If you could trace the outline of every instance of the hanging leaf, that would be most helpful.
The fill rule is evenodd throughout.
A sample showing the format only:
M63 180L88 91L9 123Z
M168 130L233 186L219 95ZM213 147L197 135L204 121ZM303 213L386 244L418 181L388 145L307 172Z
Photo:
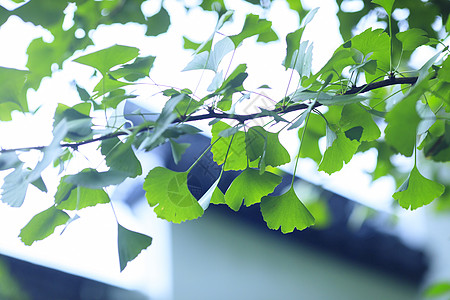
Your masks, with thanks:
M235 49L234 45L230 38L226 37L221 40L215 44L214 49L211 53L207 51L202 52L194 56L193 60L182 70L184 71L200 69L208 69L218 73L218 68L220 63L226 54L227 54Z
M344 133L338 132L337 137L333 142L331 146L327 148L320 163L318 171L324 171L329 174L331 174L342 169L344 163L348 163L356 152L360 143L356 140L351 140L346 137Z
M218 122L213 125L211 130L212 136L211 144L213 145L211 151L213 154L213 159L216 163L220 165L224 163L226 158L226 163L223 170L244 170L247 166L247 157L245 147L245 133L241 131L236 132L233 136L223 137L220 136L220 133L232 127L227 124L223 122Z
M406 209L414 210L430 203L435 199L442 195L445 189L445 187L441 184L428 179L422 176L415 165L412 170L408 178L393 195L393 198L399 202L400 206Z
M277 230L281 227L281 231L284 233L288 233L293 232L294 229L302 230L315 224L315 219L297 196L293 188L290 188L287 192L279 196L266 196L262 198L260 206L263 217L270 229Z
M52 206L51 207L34 216L28 223L25 227L23 227L19 235L20 238L25 245L30 246L36 241L42 240L52 234L57 226L64 225L68 221L70 217L64 212L55 208L56 207Z
M247 38L253 36L260 34L265 33L271 30L272 22L268 21L264 19L260 19L258 15L250 14L246 16L246 17L242 31L239 34L231 36L230 37L236 48L237 48L242 41Z
M150 171L145 179L143 187L146 192L146 197L150 206L155 208L154 210L158 217L176 223L180 223L187 220L192 220L199 217L204 213L202 208L194 197L190 192L187 185L187 172L178 173L161 167L156 167Z
M237 177L233 181L225 194L225 202L232 210L239 211L243 201L246 207L260 202L262 197L266 196L274 191L275 187L281 183L281 177L269 172L265 172L261 175L258 170L247 168Z
M417 99L415 94L409 93L400 103L396 104L394 108L386 114L385 120L388 123L385 129L385 138L387 143L395 148L400 153L408 157L412 155L416 142L416 128L420 122L420 118L416 111L416 103Z
M77 186L66 182L65 180L68 176L64 176L61 180L56 192L55 197L56 208L62 210L79 210L87 207L91 207L100 204L105 203L109 203L110 201L108 194L102 189L91 189L80 186Z
M0 86L0 121L11 121L11 112L15 110L19 111L28 112L28 106L26 96L26 91L25 84L27 77L28 71L0 67L0 82L2 83Z
M25 170L21 167L17 167L14 171L9 174L4 178L4 182L2 188L1 198L2 202L7 204L13 207L20 207L24 202L28 186L30 182L25 178L29 174L29 170Z
M178 164L181 159L182 156L186 150L192 144L186 143L178 143L170 139L170 143L172 151L172 154L175 164Z
M129 177L134 178L142 174L142 168L140 163L131 147L131 143L122 143L116 136L115 138L107 139L103 140L101 144L101 152L105 157L106 165L112 170L119 171L124 173L128 175Z
M372 118L371 114L364 109L358 104L350 104L344 106L341 117L340 122L341 131L346 132L354 128L360 127L362 128L362 132L358 141L370 141L375 140L380 137L381 133L379 128Z
M73 61L90 66L99 70L104 77L109 72L112 67L120 65L125 63L137 57L139 53L139 49L138 48L120 45L115 45L77 58Z
M264 165L269 165L275 167L285 164L290 162L290 155L280 142L278 137L278 133L274 133L266 131L263 127L259 126L251 127L245 135L245 148L247 152L250 161L254 161L261 157L261 161L263 161Z
M120 267L120 271L122 272L130 261L134 260L140 253L151 245L152 241L151 237L140 233L129 230L119 224L118 225L118 248Z
M104 187L112 185L116 185L124 181L128 176L128 174L120 171L110 170L111 171L99 172L94 169L87 168L81 172L74 175L70 175L66 177L65 181L74 185L77 185L91 189L100 189Z

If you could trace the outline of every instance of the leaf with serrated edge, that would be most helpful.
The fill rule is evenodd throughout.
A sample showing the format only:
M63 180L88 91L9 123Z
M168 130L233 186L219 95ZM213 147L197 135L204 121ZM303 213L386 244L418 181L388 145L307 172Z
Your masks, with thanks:
M281 177L269 172L265 172L260 175L259 170L247 168L237 177L234 180L228 189L225 194L225 202L232 210L239 211L243 201L247 207L256 203L260 202L262 197L266 196L274 191L275 187L281 183Z
M150 246L152 242L152 238L150 236L129 230L119 224L118 225L118 247L120 267L120 271L123 271L129 262L133 260L144 250Z
M143 187L146 192L146 197L150 206L155 208L154 210L158 217L176 223L180 223L187 220L192 220L201 216L204 212L202 208L194 197L190 192L187 185L187 172L178 173L161 167L156 167L149 172L145 180Z
M315 219L297 196L293 188L290 188L287 192L279 196L266 196L262 198L260 206L263 217L270 229L277 230L281 227L281 231L284 233L290 233L296 228L302 230L315 224Z
M408 209L414 210L430 203L435 199L442 195L445 189L445 187L441 184L428 179L421 175L416 166L414 166L408 178L397 191L393 194L393 198L396 199L403 208Z

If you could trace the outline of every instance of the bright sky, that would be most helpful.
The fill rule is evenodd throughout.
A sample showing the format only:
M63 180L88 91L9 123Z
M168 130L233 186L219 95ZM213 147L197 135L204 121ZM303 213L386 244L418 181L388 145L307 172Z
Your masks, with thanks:
M30 247L24 246L17 237L21 229L33 215L49 207L52 199L30 187L25 204L19 210L0 203L0 227L9 229L0 231L0 251L86 276L95 278L123 286L143 289L156 299L170 298L171 280L170 241L170 228L166 222L156 219L148 206L139 208L140 215L134 218L128 208L122 206L119 201L114 201L121 223L130 229L146 233L154 238L154 244L146 251L120 275L119 271L116 241L115 221L109 206L102 206L78 212L82 218L69 226L63 235L56 234ZM177 0L164 1L166 7L173 15L170 33L154 38L145 37L145 28L131 24L104 27L96 31L92 36L96 46L87 48L89 52L117 44L135 46L141 49L141 55L154 55L158 57L151 77L160 84L194 88L199 78L200 72L180 72L191 59L191 53L175 50L182 48L180 33L188 33L188 37L200 42L212 33L216 20L213 14L206 14L195 8L186 16ZM43 105L34 116L14 113L15 122L0 124L0 139L4 148L21 147L49 144L51 139L52 117L57 103L75 104L78 97L71 82L75 78L79 84L91 91L97 82L91 80L92 69L67 61L62 72L58 72L50 79L45 79L38 92L30 91L29 95L31 111ZM266 17L273 22L274 28L283 41L263 46L244 43L233 60L233 65L247 62L250 75L244 84L249 90L254 89L263 84L269 84L273 89L267 92L274 99L280 99L284 94L290 73L281 66L285 53L284 37L288 33L295 30L299 24L297 15L289 10L284 1L273 1L272 8ZM375 150L363 155L358 155L341 171L331 176L316 171L317 166L309 160L301 160L298 175L310 181L379 209L390 210L391 195L395 188L393 180L388 178L380 179L371 184L369 176L364 172L369 172L374 168ZM313 69L318 70L342 42L338 33L337 8L333 0L309 1L302 1L307 8L322 7L307 28L303 37L314 42ZM0 40L5 47L0 47L0 66L24 69L26 62L26 49L31 39L47 34L16 18L11 18L0 30ZM141 86L135 92L140 95L139 104L149 103L152 108L162 107L164 98L149 96L158 91L151 87ZM239 17L248 13L252 6L237 0L228 0L229 6ZM282 142L294 156L297 150L298 143L283 133ZM225 26L222 32L226 34L234 34L242 28L242 22ZM45 171L45 178L56 178L57 170ZM143 7L150 15L155 9L152 3ZM46 180L51 195L56 189L56 185L51 186L51 180ZM149 284L149 279L159 278L158 284ZM284 168L292 173L293 166L289 165ZM206 75L204 86L208 85L210 79Z

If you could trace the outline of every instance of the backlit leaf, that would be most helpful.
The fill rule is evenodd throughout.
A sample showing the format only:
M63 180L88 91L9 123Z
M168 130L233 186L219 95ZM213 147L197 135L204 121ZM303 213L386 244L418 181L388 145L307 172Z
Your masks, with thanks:
M241 131L236 132L233 136L223 137L220 136L220 133L224 130L231 128L232 127L223 122L216 122L212 127L212 137L211 144L213 144L211 151L213 154L213 158L216 163L220 165L224 163L225 159L226 158L226 163L223 170L244 170L247 166L247 158L245 144L245 133ZM226 157L226 155L228 151L228 156Z
M284 233L290 233L296 228L302 230L315 224L315 219L297 196L293 188L291 188L285 193L279 196L266 196L262 198L260 206L263 217L270 229L278 230L281 226L281 231Z
M120 45L113 45L111 47L94 52L77 58L73 61L93 67L100 71L104 76L109 72L112 67L123 64L137 57L139 53L139 49L135 47L132 47Z
M145 180L143 187L146 192L146 197L150 206L155 208L154 210L158 217L176 223L180 223L187 220L193 220L203 215L203 210L195 198L190 192L187 185L187 172L178 173L161 167L156 167L149 172Z
M372 0L372 2L378 4L383 7L389 16L391 16L393 7L395 0Z
M74 185L65 181L66 176L61 179L55 197L56 208L63 210L79 210L86 207L89 207L104 203L109 203L110 201L108 194L102 189L92 189L80 186Z
M243 200L246 207L260 202L262 197L266 196L270 193L274 191L275 187L281 183L281 177L269 172L265 172L261 175L257 169L246 168L239 176L235 178L225 194L225 202L231 209L238 211L242 204Z
M329 174L331 174L342 169L344 163L348 163L356 152L360 143L356 140L351 140L346 137L344 133L338 131L337 137L332 144L325 152L319 166L319 171L324 171Z
M360 105L356 104L350 104L343 107L340 123L341 130L345 132L354 128L358 127L362 127L362 133L359 141L371 141L376 139L380 137L381 133L379 128L373 119L370 113L363 109Z
M387 143L395 148L397 151L406 156L411 156L415 147L416 141L416 129L420 121L420 118L416 111L416 101L417 99L413 93L405 98L386 114L387 127L385 129L385 138Z
M280 142L278 137L278 133L274 133L266 131L263 127L259 126L254 126L249 129L245 136L245 147L248 154L248 158L253 161L261 157L261 161L263 161L264 165L269 165L274 167L282 165L288 163L290 160L290 155Z
M418 47L427 43L428 43L429 39L427 36L427 32L421 29L417 28L412 28L402 32L400 32L396 34L397 39L401 41L403 50L407 50L411 51L416 49Z
M445 187L441 184L428 179L421 175L416 166L414 166L408 178L401 186L393 195L393 198L396 199L403 208L408 209L414 210L430 203L435 199L442 195L445 189Z
M35 242L44 239L53 233L56 227L65 224L70 218L67 213L60 210L53 206L35 215L21 231L19 236L21 240L24 244L29 246Z
M106 165L112 170L123 172L132 178L142 174L142 167L133 150L130 143L123 143L117 138L110 138L102 141L101 146L101 152L105 157Z
M87 188L94 189L100 189L107 186L112 185L116 185L124 181L128 176L128 174L120 171L110 170L111 171L99 172L94 169L85 169L79 173L74 175L70 175L66 177L65 181L74 185L79 185Z
M264 19L260 19L258 15L250 14L246 16L244 25L242 31L238 34L229 37L237 48L241 42L245 39L249 37L267 32L271 29L272 22L268 21Z

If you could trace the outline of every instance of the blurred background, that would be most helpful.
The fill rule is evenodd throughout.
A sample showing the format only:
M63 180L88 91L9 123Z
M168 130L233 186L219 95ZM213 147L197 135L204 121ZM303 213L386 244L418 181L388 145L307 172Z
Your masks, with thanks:
M297 174L296 191L317 219L316 227L284 235L267 228L256 205L236 212L224 206L211 205L200 219L174 225L157 218L148 205L141 187L146 173L155 166L165 166L174 170L185 170L207 147L210 137L199 134L184 141L191 143L180 164L175 165L167 145L146 153L136 153L143 163L144 176L107 190L119 219L125 227L153 236L153 243L120 273L117 249L116 221L109 205L99 205L79 211L80 219L46 239L27 247L19 240L18 233L31 217L49 206L54 200L42 192L30 189L22 208L12 208L0 203L0 299L343 299L422 299L424 288L433 283L450 281L450 216L444 205L437 203L410 212L393 205L391 196L397 187L396 177L386 175L372 182L377 150L359 153L339 172L330 176L316 171L317 167L313 160L302 159ZM196 71L181 72L192 58L192 51L183 50L183 36L200 43L211 35L217 21L217 12L225 8L235 10L233 22L224 27L223 34L239 33L246 13L256 13L270 20L280 40L265 45L257 44L254 39L246 40L231 64L247 63L250 76L244 83L249 91L269 82L272 89L264 92L273 99L283 97L290 75L281 64L285 55L285 35L298 28L300 19L312 8L321 7L313 20L308 26L302 39L314 42L313 71L319 70L342 42L370 27L387 28L386 15L368 1L339 0L209 1L128 1L123 3L131 3L149 17L158 13L162 5L169 12L171 24L167 33L148 37L145 25L133 23L102 25L90 31L77 31L80 39L87 35L94 41L84 52L76 51L74 57L117 44L139 47L141 56L152 55L158 57L150 76L159 85L194 88L204 91L213 77ZM72 106L80 101L74 82L91 92L97 82L92 70L68 59L62 66L54 65L53 76L44 78L37 91L28 91L31 115L15 112L12 121L0 123L0 142L3 149L48 144L51 138L52 118L57 102ZM14 16L5 19L0 28L0 66L26 70L28 44L40 36L49 44L53 37L50 31ZM393 12L397 32L419 26L437 38L442 37L444 21L440 15L448 15L450 3L446 1L418 1L405 4ZM131 90L137 97L117 109L115 116L138 111L158 112L165 101L158 86L144 83ZM215 180L220 170L207 154L194 169L188 183L192 193L199 198ZM409 54L407 67L419 68L436 50L426 45ZM44 172L50 196L56 191L58 169L49 169ZM71 28L76 4L66 7L63 28ZM396 156L392 163L399 169L410 170L413 161ZM298 147L298 142L282 135L282 142L292 155ZM225 190L238 172L227 172L219 186ZM280 171L289 183L294 166L286 164ZM2 0L3 13L23 4ZM84 153L101 158L94 145L83 149ZM261 107L273 105L256 96L252 103ZM448 164L441 164L443 176L450 176ZM77 168L90 162L80 154ZM206 128L207 123L198 123L198 128ZM282 193L283 185L275 192ZM8 173L0 172L0 179ZM135 124L139 121L129 118Z

